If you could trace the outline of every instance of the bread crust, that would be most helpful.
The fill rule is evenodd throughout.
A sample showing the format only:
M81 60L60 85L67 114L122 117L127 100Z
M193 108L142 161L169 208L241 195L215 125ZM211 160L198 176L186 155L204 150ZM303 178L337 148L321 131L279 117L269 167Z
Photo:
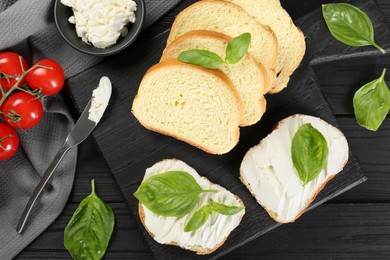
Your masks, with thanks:
M261 208L262 206L270 216L272 218L277 222L282 223L291 223L296 221L300 216L306 212L308 208L315 199L322 189L326 186L328 182L334 178L339 172L341 172L348 161L348 156L347 158L343 163L338 172L328 176L325 180L314 192L303 208L295 217L295 218L290 221L284 221L278 218L277 214L261 204L256 195L253 191L250 184L244 178L242 170L240 168L240 176L239 178L259 204L260 204ZM279 128L282 122L287 119L287 118L277 123L272 129L272 132ZM301 116L301 114L296 114L289 117L288 118L290 118L290 117L295 118L293 117ZM336 128L337 130L341 132L340 130ZM257 146L261 144L257 144L256 146Z
M184 247L179 244L175 242L172 242L166 244L168 245L177 246L183 249L193 251L197 253L195 254L202 255L211 254L224 244L230 234L234 229L222 240L222 241L213 248L204 248L199 245L197 245L189 249ZM145 216L142 204L139 201L138 206L138 212L140 219L140 220L144 227L147 232L151 235L154 240L155 236L148 228L145 223ZM245 206L242 200L236 195L234 195L237 200L242 207L246 207ZM200 176L200 177L205 179L209 182L215 185L221 186L212 182L205 177L204 176ZM161 161L168 160L170 160L168 159L165 159ZM170 159L171 160L178 160L176 159ZM241 216L240 223L242 219L242 217Z
M227 43L233 38L225 34L213 31L203 30L195 30L186 33L182 35L169 44L164 50L161 58L160 62L167 60L166 56L169 51L177 45L181 44L182 42L189 41L194 38L198 38L199 37L212 39L216 41L220 41L227 45ZM273 70L270 74L261 63L257 62L250 53L246 53L247 58L251 60L257 67L262 75L263 80L263 84L261 86L261 92L258 96L265 95L268 90L274 85L275 81L275 74ZM266 109L265 103L261 97L258 102L258 106L260 107L262 112L259 119L254 122L254 120L242 120L240 123L240 127L252 125L256 123L260 120ZM245 106L243 102L243 108L245 113Z
M164 57L168 51L173 46L189 39L193 37L207 37L212 38L218 40L223 40L227 44L233 38L225 34L218 32L206 30L195 30L186 33L177 38L173 41L164 49L162 57L160 60L160 62L167 60ZM248 58L250 59L258 66L262 73L264 80L262 93L265 94L274 86L276 77L275 71L273 70L266 69L263 64L255 60L251 54L247 53Z
M284 78L283 79L282 81L276 81L276 83L274 87L269 91L270 94L274 94L278 93L287 87L287 85L290 79L290 77L299 66L305 54L306 50L305 36L299 27L296 27L299 32L299 33L303 40L302 43L303 43L301 46L299 55L297 56L297 60L295 64L286 72L285 70L282 70L281 74L278 76L278 80L280 80L280 78Z
M279 5L272 8L265 6L262 7L262 9L272 12L274 10L280 12L287 18L289 22L291 27L296 28L299 35L296 40L301 44L299 48L300 52L294 57L295 63L291 64L288 68L284 67L281 68L281 71L275 71L279 74L276 81L276 74L274 74L274 79L269 82L274 84L270 84L271 87L266 91L270 94L274 94L278 93L284 89L287 85L292 74L296 69L299 65L304 55L306 48L303 32L297 27L296 27L293 21L288 13L282 6ZM247 12L250 16L254 18L258 23L262 22L256 17L255 13ZM233 1L231 2L228 3L234 4L240 7L246 12L244 7L242 7L238 4ZM276 40L278 44L278 48L280 48L278 39L276 35L275 36ZM276 58L276 64L278 59L278 55ZM227 1L225 0L215 0L218 1ZM268 26L266 23L264 25ZM208 1L204 0L202 1ZM272 28L271 29L272 32Z
M167 40L167 47L171 42L175 41L173 32L175 27L178 26L178 18L182 17L189 10L194 7L198 5L203 5L203 3L213 3L230 7L230 8L234 8L243 12L253 19L255 23L256 23L265 30L271 33L272 45L274 46L272 55L272 59L268 62L271 64L267 64L267 68L269 65L269 69L275 69L276 64L277 60L278 48L279 48L277 38L275 34L269 26L261 24L255 19L248 14L239 6L235 4L228 2L217 0L202 0L204 1L199 1L191 5L179 13L176 18L171 28L171 30Z
M238 108L238 120L236 123L237 126L233 134L234 139L230 145L224 150L214 150L196 143L191 140L184 138L162 130L148 125L143 122L142 119L138 118L134 110L134 106L138 101L139 95L138 93L142 91L142 83L133 101L132 113L145 128L150 130L156 132L181 140L206 152L213 154L224 154L228 152L235 147L239 140L239 123L242 119L244 114L244 105L242 100L230 79L224 74L220 71L216 70L211 70L200 67L195 65L184 63L176 59L170 59L163 62L157 64L153 66L148 70L144 76L145 79L151 72L171 66L189 67L196 70L200 70L205 72L210 73L219 78L228 86L229 90L234 96L237 103Z

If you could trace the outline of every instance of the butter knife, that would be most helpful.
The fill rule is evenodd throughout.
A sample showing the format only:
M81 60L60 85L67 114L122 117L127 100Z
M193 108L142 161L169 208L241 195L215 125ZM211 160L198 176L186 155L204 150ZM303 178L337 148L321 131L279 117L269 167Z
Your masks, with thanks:
M92 96L73 129L67 137L65 141L46 170L41 180L34 190L19 220L17 227L17 232L20 233L23 231L28 218L35 203L39 197L50 178L68 151L82 142L90 135L100 120L108 104L111 95L112 89L110 80L106 77L102 77L99 83L99 87L94 90Z

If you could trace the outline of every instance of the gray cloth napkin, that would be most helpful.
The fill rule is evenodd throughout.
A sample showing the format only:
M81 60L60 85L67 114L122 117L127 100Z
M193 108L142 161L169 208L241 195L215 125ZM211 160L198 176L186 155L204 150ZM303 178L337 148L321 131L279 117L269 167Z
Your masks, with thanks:
M76 167L77 149L71 150L65 157L34 208L27 223L24 233L20 235L16 231L16 225L31 194L52 159L73 127L74 123L60 95L43 98L45 113L43 120L38 126L26 131L18 131L21 143L20 148L16 156L7 161L0 162L0 259L11 259L47 228L59 215L67 202L72 186ZM89 68L103 59L80 53L72 48L62 39L55 26L53 14L54 0L0 0L0 51L9 50L16 51L26 58L30 65L42 58L48 58L53 59L60 63L65 70L66 79ZM144 28L148 27L177 4L181 0L166 0L162 1L150 0L144 0L146 8L146 16Z
M76 167L77 149L72 149L65 157L45 190L36 204L24 230L23 234L17 234L16 225L33 190L40 180L45 170L61 146L74 124L72 119L60 95L53 97L46 97L42 99L45 111L44 117L37 127L27 130L17 130L20 140L20 147L15 157L7 161L0 161L0 259L11 259L48 227L58 217L67 201L72 187ZM55 59L63 65L67 76L72 75L84 67L92 65L97 59L90 57L72 56L72 61L67 57L72 51L66 45L63 51L55 51L63 45L59 37L50 37L57 34L52 22L50 9L52 4L48 1L12 0L2 0L0 6L0 27L2 37L0 37L0 50L12 50L21 54L31 63L45 57Z

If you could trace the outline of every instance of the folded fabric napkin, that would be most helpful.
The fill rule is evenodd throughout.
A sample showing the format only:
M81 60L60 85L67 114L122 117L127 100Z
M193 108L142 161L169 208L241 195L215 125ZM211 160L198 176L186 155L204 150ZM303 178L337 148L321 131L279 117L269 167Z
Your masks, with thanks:
M61 96L57 95L53 97L46 97L42 99L45 111L44 117L38 126L31 129L18 131L20 142L20 148L16 155L8 161L0 161L0 259L11 259L47 228L59 215L67 202L72 186L76 167L77 149L73 148L64 158L35 206L22 234L16 233L16 225L33 190L40 180L45 170L62 144L74 125L73 120ZM65 43L59 34L54 24L53 9L54 1L48 0L1 0L0 5L0 27L1 31L0 44L0 51L9 50L17 52L26 58L30 65L34 62L44 58L54 59L61 64L68 78L100 62L103 59L78 52ZM177 4L181 0L167 0L163 1L145 0L146 12L145 29Z

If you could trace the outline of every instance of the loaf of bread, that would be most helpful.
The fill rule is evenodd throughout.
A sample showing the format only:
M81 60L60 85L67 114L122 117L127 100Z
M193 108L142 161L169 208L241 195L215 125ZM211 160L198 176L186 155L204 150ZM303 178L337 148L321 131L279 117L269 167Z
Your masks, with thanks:
M275 34L277 38L279 48L276 66L276 74L278 74L274 88L270 90L270 93L277 93L286 87L291 75L299 65L304 55L306 47L305 39L303 33L294 24L290 16L280 5L275 4L275 0L260 1L256 0L223 0L235 4L241 7L259 22L270 27Z
M228 77L220 71L204 69L198 66L183 63L177 60L167 60L156 65L149 69L141 81L138 93L133 102L132 112L141 124L147 129L171 136L195 146L207 152L215 154L223 154L228 152L237 144L239 137L239 124L242 120L243 114L243 103L239 94Z
M139 206L139 214L141 221L148 232L158 243L178 246L185 249L190 250L202 255L211 253L223 245L229 235L239 224L246 210L244 209L234 215L223 215L213 212L204 225L197 230L190 232L184 232L184 226L193 213L209 202L209 200L231 206L244 206L242 200L224 188L216 184L211 183L208 179L199 175L196 170L180 160L172 159L168 159L159 162L147 169L144 177L144 181L157 174L169 171L183 171L188 173L194 177L202 189L212 190L216 190L216 193L203 193L200 197L196 207L188 214L180 218L174 217L162 217L152 212L146 207L140 203Z
M223 65L219 68L233 83L241 97L244 103L244 116L240 123L240 126L245 126L252 125L258 122L266 110L266 102L264 96L265 86L267 79L267 75L263 66L259 64L247 53L242 60L236 64L228 65ZM184 51L196 49L201 50L207 50L216 53L224 60L226 56L226 48L231 37L217 32L202 30L204 31L191 31L181 36L175 40L164 50L161 61L164 61L168 59L177 58Z
M278 52L278 45L276 37L272 30L267 26L265 26L258 22L240 7L231 3L223 1L206 0L200 1L188 7L177 16L172 26L167 42L168 45L182 35L190 31L197 30L207 30L219 32L234 37L246 32L250 33L252 37L251 44L248 51L255 59L258 62L264 65L269 71L270 77L275 74L275 70Z
M241 164L240 171L240 179L245 185L263 208L268 212L270 216L278 222L283 223L293 222L304 213L310 204L327 183L330 180L343 169L348 160L348 144L344 135L337 128L318 118L305 115L294 115L283 120L279 123L274 131L265 138L256 146L250 149L245 156ZM291 152L292 139L299 127L305 123L309 123L315 128L325 137L328 147L328 158L325 166L316 178L304 185L300 178L293 164Z

